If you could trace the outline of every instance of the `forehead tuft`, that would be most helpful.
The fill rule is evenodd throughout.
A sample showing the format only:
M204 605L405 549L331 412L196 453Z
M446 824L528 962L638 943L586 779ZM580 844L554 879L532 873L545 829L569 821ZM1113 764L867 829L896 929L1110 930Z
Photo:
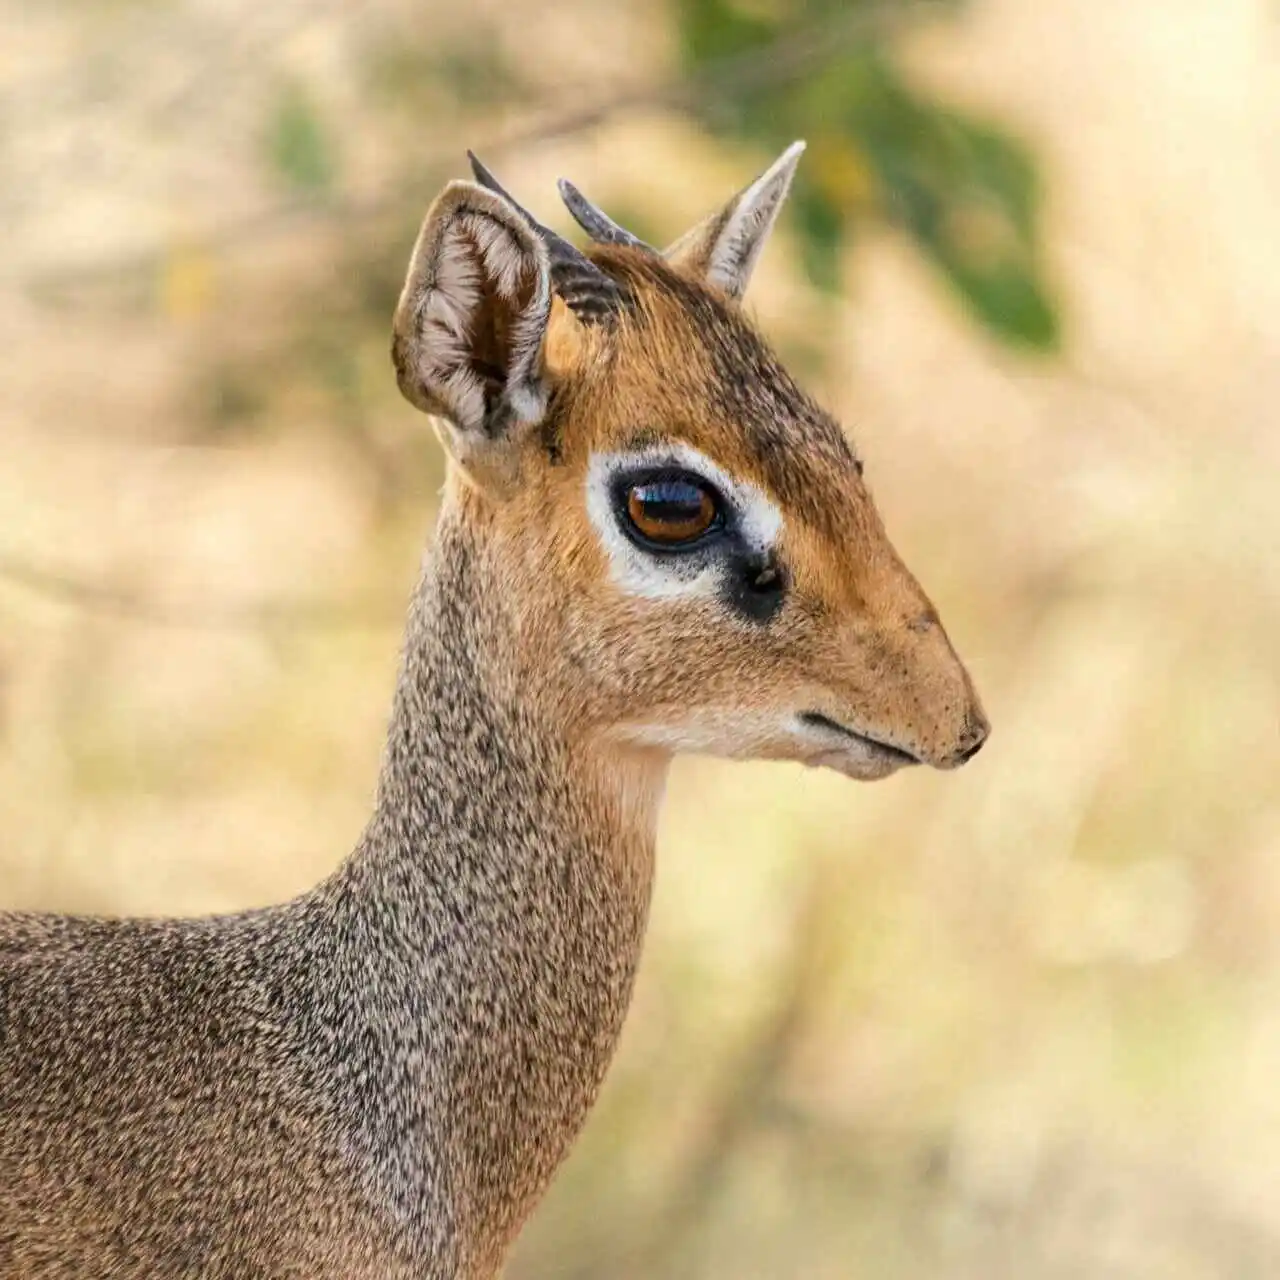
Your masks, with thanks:
M732 454L745 453L744 461L788 507L799 510L817 523L824 523L832 514L832 485L843 491L856 469L854 454L841 427L801 389L739 307L714 290L676 271L658 257L628 249L595 249L591 257L624 285L633 303L618 330L615 375L625 381L629 366L637 377L659 381L665 395L678 399L685 429L705 428L711 438L704 443L715 447L716 427L733 429Z

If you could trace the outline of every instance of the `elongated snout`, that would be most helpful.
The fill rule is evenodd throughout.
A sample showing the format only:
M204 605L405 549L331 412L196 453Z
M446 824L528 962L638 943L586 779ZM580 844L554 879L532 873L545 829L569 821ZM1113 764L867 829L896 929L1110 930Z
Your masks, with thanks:
M967 763L984 747L992 729L969 673L953 647L943 627L931 609L914 622L887 639L899 660L888 665L894 674L885 693L898 710L906 749L913 750L921 761L936 768L950 770Z
M913 762L953 771L973 758L987 742L991 727L972 680L932 609L915 611L908 622L900 612L895 621L870 628L863 623L855 637L842 642L842 655L831 666L830 702L815 711L819 720L839 725L845 732L884 752L898 755L900 765Z

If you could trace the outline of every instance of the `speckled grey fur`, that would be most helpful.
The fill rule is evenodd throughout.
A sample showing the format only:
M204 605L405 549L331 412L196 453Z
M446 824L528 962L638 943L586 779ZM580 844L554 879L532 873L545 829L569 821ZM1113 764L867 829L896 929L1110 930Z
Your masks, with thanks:
M599 813L584 813L567 745L524 721L521 709L479 689L500 654L504 623L479 587L465 527L444 525L415 598L374 815L354 855L326 884L283 907L207 920L140 923L0 914L0 1275L7 1277L446 1277L494 1274L508 1240L555 1168L593 1100L623 1021L646 917L650 836L600 827Z

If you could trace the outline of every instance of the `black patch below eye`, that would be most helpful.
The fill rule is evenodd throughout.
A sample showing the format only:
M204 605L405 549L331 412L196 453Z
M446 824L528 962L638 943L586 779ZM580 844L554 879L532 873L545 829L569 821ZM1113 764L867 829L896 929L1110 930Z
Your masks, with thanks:
M752 623L766 623L776 616L784 601L787 586L784 570L773 555L754 552L735 556L731 560L725 586L725 597L728 605Z

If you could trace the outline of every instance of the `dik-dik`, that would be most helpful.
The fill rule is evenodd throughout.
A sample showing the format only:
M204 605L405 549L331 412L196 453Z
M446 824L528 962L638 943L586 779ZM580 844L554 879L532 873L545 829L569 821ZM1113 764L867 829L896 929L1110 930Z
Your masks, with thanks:
M353 853L324 884L281 906L210 919L116 920L21 914L0 915L0 1274L7 1278L219 1277L360 1280L492 1277L584 1123L619 1037L639 959L653 879L655 824L670 760L678 752L798 761L873 780L918 762L949 770L972 757L989 732L978 698L928 599L889 543L846 434L791 378L742 310L741 297L791 181L802 147L796 143L762 176L664 253L648 248L563 182L564 201L594 242L586 255L533 219L473 160L477 182L450 182L426 214L394 321L393 360L401 392L434 421L450 462L441 515L412 603L373 813Z

